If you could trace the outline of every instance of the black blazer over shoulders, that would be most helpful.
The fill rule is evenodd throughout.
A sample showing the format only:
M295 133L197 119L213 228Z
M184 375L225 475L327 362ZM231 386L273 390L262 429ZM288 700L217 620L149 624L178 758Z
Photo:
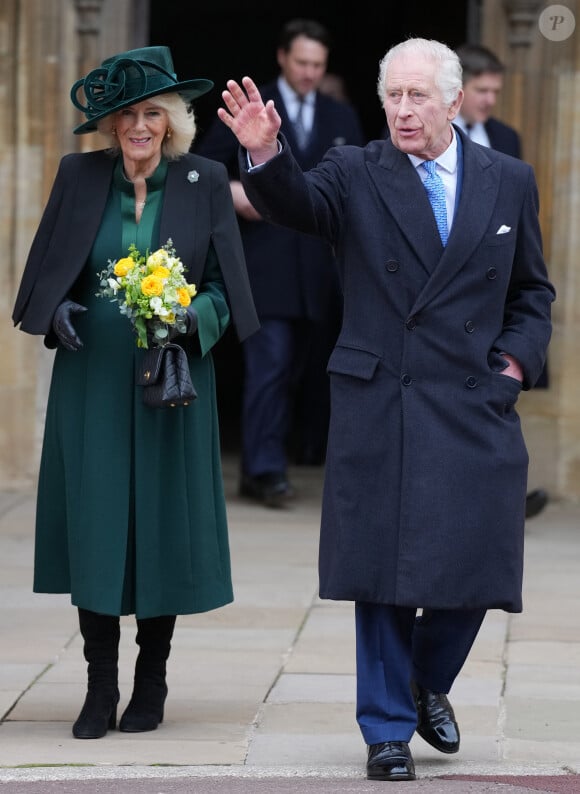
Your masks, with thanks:
M15 325L29 334L49 334L55 309L66 296L83 269L98 231L111 185L115 159L104 151L67 155L62 159L45 209L27 259L12 316ZM246 338L259 327L246 270L245 261L226 171L222 165L193 154L188 154L169 164L160 224L160 238L164 240L171 238L193 281L200 281L210 245L215 248L228 294L233 321L240 339ZM192 171L198 174L193 181L187 177Z

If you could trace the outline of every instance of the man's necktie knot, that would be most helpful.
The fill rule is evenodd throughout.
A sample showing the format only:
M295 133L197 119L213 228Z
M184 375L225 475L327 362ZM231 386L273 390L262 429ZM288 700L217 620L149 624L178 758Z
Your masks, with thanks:
M427 172L428 176L423 183L427 192L430 203L432 207L442 243L445 247L448 237L447 214L445 190L441 177L436 173L436 161L425 161L421 164Z

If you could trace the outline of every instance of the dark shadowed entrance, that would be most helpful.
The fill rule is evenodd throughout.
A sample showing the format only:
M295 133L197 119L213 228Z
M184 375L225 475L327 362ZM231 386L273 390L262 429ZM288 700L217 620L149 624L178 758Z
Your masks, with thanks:
M202 136L221 102L221 93L228 78L239 79L247 73L259 84L270 80L277 74L276 47L278 32L285 22L294 17L316 18L330 29L334 37L334 44L329 63L329 70L345 77L350 97L360 114L368 140L382 135L385 121L376 90L379 62L389 46L405 38L416 36L439 39L454 48L468 38L468 17L473 28L473 4L464 0L435 3L424 0L391 1L353 4L347 12L338 13L336 3L325 0L277 4L254 1L235 3L222 0L200 4L191 0L151 0L150 21L150 45L163 44L171 46L177 74L186 77L207 77L215 82L214 90L196 102L198 137ZM241 352L231 330L218 346L215 352L223 446L231 450L237 449L239 438L239 419L242 373Z

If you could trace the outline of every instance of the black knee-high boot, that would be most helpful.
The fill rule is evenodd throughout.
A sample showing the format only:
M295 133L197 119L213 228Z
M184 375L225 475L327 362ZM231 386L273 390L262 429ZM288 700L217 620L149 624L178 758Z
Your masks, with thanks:
M79 716L73 726L72 730L74 737L83 739L100 738L105 735L108 729L115 729L117 706L119 700L118 677L118 650L120 635L119 617L100 614L79 608L79 623L84 642L84 655L88 665L88 685L86 698Z
M164 705L168 690L166 682L166 664L170 651L176 616L161 616L148 619L138 619L136 641L140 648L135 667L134 687L131 699L119 722L119 730L127 732L141 732L155 730L163 720Z

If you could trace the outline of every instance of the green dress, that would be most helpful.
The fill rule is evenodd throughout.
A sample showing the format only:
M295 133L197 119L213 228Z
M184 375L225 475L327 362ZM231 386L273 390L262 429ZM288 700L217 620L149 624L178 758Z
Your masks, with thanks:
M157 239L167 164L164 160L148 181L148 201L139 224L135 222L133 185L124 178L119 160L100 229L85 267L70 296L89 310L72 318L84 346L77 353L57 348L49 394L38 487L34 580L34 592L70 593L73 605L104 614L136 614L137 618L208 611L233 601L226 511L223 487L214 369L210 350L228 328L230 315L219 265L212 248L193 304L198 314L197 354L189 356L191 376L199 397L187 407L155 409L144 406L140 387L135 384L136 365L143 351L137 348L134 331L115 303L97 296L98 274L110 260L124 257L131 242L142 252L155 249L167 241Z

